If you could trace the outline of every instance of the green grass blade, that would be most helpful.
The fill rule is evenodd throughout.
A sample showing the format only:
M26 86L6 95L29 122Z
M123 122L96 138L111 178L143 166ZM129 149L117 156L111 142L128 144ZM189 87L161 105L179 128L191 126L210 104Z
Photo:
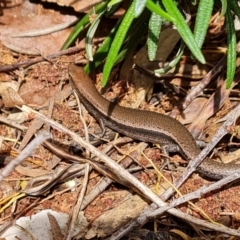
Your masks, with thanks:
M199 48L201 48L204 42L207 31L209 25L209 21L212 13L214 2L214 0L201 0L198 7L195 25L194 28L194 34L195 40Z
M173 16L175 15L172 16L163 10L160 6L156 5L153 1L149 0L147 0L146 7L152 12L153 12L157 14L163 18L164 18L168 21L170 22L174 22L174 20L175 20Z
M168 66L164 67L160 69L158 69L154 71L155 75L161 77L161 74L165 74L166 73L176 66L179 62L180 61L183 54L184 53L185 45L182 40L181 45L175 57L172 61L169 62Z
M164 6L167 11L170 15L175 17L174 22L173 22L182 38L196 59L203 64L207 63L206 62L204 57L202 53L195 40L194 36L191 31L189 27L185 21L181 13L178 9L175 4L172 0L162 0Z
M226 88L228 89L230 88L233 81L236 69L236 44L237 46L236 39L236 33L235 31L233 17L231 11L229 7L228 6L226 12L225 16L226 18L227 36L227 42L228 46L227 57L227 71Z
M230 8L237 16L240 22L240 8L238 4L238 1L236 0L230 0L232 1L228 1L227 3Z
M111 46L112 40L113 42L114 36L115 36L119 26L121 22L121 18L114 27L109 34L104 40L103 42L97 50L93 57L93 61L88 63L84 68L84 71L88 74L95 70L96 66L97 68L107 56Z
M61 48L61 50L64 50L68 48L76 39L81 32L89 22L89 17L94 13L98 14L99 13L103 11L107 8L107 3L108 5L109 0L105 0L95 6L94 9L84 16L78 23L74 28L70 35L68 36L67 40L66 40Z
M89 28L87 33L86 36L86 45L85 43L86 47L85 47L86 49L86 53L89 60L89 61L93 61L93 49L92 45L94 35L100 22L101 18L105 12L106 11L104 11L99 14L98 15L94 20Z
M128 56L130 52L134 51L136 47L141 40L143 36L146 32L148 24L150 12L149 11L145 11L139 18L135 19L129 30L128 35L128 39L117 56L115 64L119 63L120 62L126 58L126 56Z
M226 13L226 11L228 3L227 0L221 0L222 7L220 15L222 18ZM231 2L233 0L229 1Z
M111 71L113 66L114 66L115 61L124 40L129 28L131 25L134 19L134 15L135 5L136 4L135 0L131 2L131 4L124 16L122 21L116 34L114 39L112 43L103 69L103 78L101 83L103 87L104 86L105 86L107 82Z
M151 15L149 22L148 36L147 40L148 52L148 56L150 60L151 61L153 61L155 59L157 51L159 39L161 28L163 22L163 18L157 14L153 12Z
M134 14L136 18L140 16L142 13L144 11L147 0L136 0L135 11L134 11L135 13Z

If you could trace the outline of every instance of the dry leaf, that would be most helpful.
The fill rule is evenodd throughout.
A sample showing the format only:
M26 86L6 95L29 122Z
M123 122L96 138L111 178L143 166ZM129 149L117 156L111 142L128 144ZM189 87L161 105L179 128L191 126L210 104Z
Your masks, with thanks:
M51 224L51 229L53 237L53 239L62 239L64 235L62 234L61 229L58 223L56 218L49 212L47 214L49 220L50 226Z
M4 14L0 18L1 25L0 26L0 32L1 30L0 38L1 42L7 47L17 52L36 55L47 55L51 53L58 52L61 47L69 34L71 30L70 28L49 34L36 37L29 37L13 38L12 35L20 34L20 33L50 28L60 24L71 22L77 18L66 14L62 15L59 11L55 11L51 9L43 9L40 5L32 3L28 1L24 1L23 4L13 8L8 9L4 9Z
M24 105L24 101L22 99L15 90L10 87L6 88L4 92L1 93L2 97L5 107L12 108L10 107L20 106Z
M81 0L76 1L74 0L41 0L44 2L53 2L61 6L71 6L73 7L75 11L80 12L87 12L93 9L94 5L103 2L100 0L93 0L89 1Z
M146 206L148 204L142 198L137 195L134 195L134 196L124 202L118 206L104 213L95 220L94 221L91 228L88 232L85 237L88 238L94 238L98 237L102 238L113 233L117 229L124 224L137 217Z
M196 120L190 125L188 129L191 133L195 139L197 139L201 133L205 125L207 119L211 117L214 114L222 107L226 100L227 99L228 99L231 89L226 89L226 86L224 81L221 86L220 85L208 100L203 109Z
M55 220L56 219L61 230L61 232L65 232L69 216L67 214L59 213L55 212L51 210L44 210L32 216L28 217L23 217L19 218L16 222L17 226L18 225L22 227L17 227L14 225L6 230L0 237L8 240L13 239L29 239L29 235L30 236L34 239L53 239L53 237L51 231L51 226L48 219L49 219L47 214L49 213L54 216ZM0 227L0 230L4 229L4 225ZM80 228L77 225L76 228Z
M183 124L188 124L195 120L200 114L203 108L207 101L207 99L205 98L197 98L193 100L189 105L183 112L180 117L179 121Z
M25 104L23 100L19 95L17 92L18 88L18 83L13 81L11 82L0 82L0 94L2 97L5 107L9 107L10 108L16 106L21 106L24 104Z

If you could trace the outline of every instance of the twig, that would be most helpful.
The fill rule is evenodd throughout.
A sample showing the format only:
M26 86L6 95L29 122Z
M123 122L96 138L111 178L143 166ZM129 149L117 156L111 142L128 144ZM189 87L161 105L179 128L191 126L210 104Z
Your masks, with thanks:
M166 206L166 203L162 201L159 197L143 184L139 180L134 177L123 168L114 162L113 160L85 141L75 133L64 127L52 120L24 105L21 109L26 112L30 113L34 113L37 117L41 119L45 122L49 124L54 128L59 130L59 131L68 133L73 139L85 148L86 148L96 156L98 157L116 174L120 173L122 178L119 178L124 182L119 182L121 183L125 182L124 185L128 184L128 186L133 186L135 191L139 192L140 191L144 196L152 201L156 207ZM188 221L195 224L197 220L198 222L199 225L207 228L216 229L216 225L212 224L207 221L202 220L198 220L196 218L187 215L176 209L169 209L167 212L177 217ZM240 236L240 231L230 229L222 226L219 231L227 233L236 236Z
M212 139L211 144L209 143L203 150L197 158L190 162L188 167L179 179L173 184L178 188L189 176L194 170L196 165L197 160L199 164L200 159L204 159L211 150L217 143L227 132L227 126L231 125L234 121L240 114L240 104L226 116L227 120L221 127ZM127 224L114 234L111 239L119 239L133 229L133 228L138 227L145 221L149 220L148 217L149 214L149 218L154 217L149 213L153 212L158 213L157 206L154 202L146 209L144 211L137 219L132 221L132 222ZM211 185L205 189L202 193L205 194L209 191L219 188L224 185L235 180L240 177L240 168L238 172L221 180ZM240 234L239 231L228 228L221 226L220 230L216 230L216 225L208 223L207 229L208 228L218 231L224 232L236 236ZM170 188L162 195L162 199L166 200L170 197L174 190ZM169 208L169 206L164 206L163 208L159 208L159 213L161 213ZM202 220L196 220L197 224L203 226ZM181 198L176 200L175 201L177 205L177 201L182 201ZM186 218L189 222L189 216L186 215ZM202 189L198 191L202 191ZM197 190L197 194L199 194L198 192Z
M66 238L63 238L68 240L72 239L74 231L74 228L77 221L78 217L80 213L81 207L83 202L83 198L87 188L88 178L89 180L89 174L90 166L87 162L85 169L85 176L82 184L82 188L78 197L77 203L74 207L73 212L73 216L70 223Z
M0 68L0 72L6 72L14 70L20 67L26 67L35 63L36 63L47 60L46 59L52 59L57 57L60 56L68 54L72 54L80 51L83 48L78 47L74 47L72 48L58 52L58 53L51 54L45 57L38 57L14 64L9 65L1 67Z
M179 188L194 171L196 171L196 167L199 166L202 161L206 158L209 153L223 137L224 136L228 133L227 127L233 124L237 117L240 116L240 105L239 105L231 111L227 116L227 120L222 125L217 132L213 137L211 140L196 158L190 161L186 169L183 173L177 180L174 184L176 188ZM170 188L162 195L162 199L166 200L167 199L174 193L174 189Z
M138 219L139 225L143 225L146 222L152 219L157 217L162 214L169 209L177 206L191 200L199 198L204 195L215 190L219 189L223 186L228 184L234 181L239 178L240 178L240 173L235 173L208 186L204 186L199 189L198 190L185 195L177 199L175 199L167 206L162 207L157 209L154 211L146 212L139 217ZM222 226L223 225L219 226L222 227ZM145 220L144 218L145 216Z
M20 47L9 43L7 42L2 41L2 44L6 47L14 52L15 52L28 55L36 56L40 55L40 52L37 50L33 51L35 50L30 50L27 48Z
M25 149L21 151L21 153L7 165L4 167L0 173L0 182L14 170L16 166L17 166L33 152L35 148L43 142L50 138L51 136L48 132L44 131L40 133L39 134L33 141L31 141Z
M193 100L195 98L199 95L210 81L211 80L218 74L219 74L226 65L226 55L224 55L224 56L214 67L211 71L207 73L205 77L200 81L198 85L197 85L193 88L191 90L186 97L183 103L182 104L184 110Z
M19 124L0 115L0 122L4 123L10 126L21 130L24 131L28 129L27 127Z
M48 27L50 28L32 30L20 33L13 35L10 36L13 38L18 38L29 37L33 37L45 35L62 30L71 26L75 24L78 20L79 19L72 20L74 21L58 24L54 26Z

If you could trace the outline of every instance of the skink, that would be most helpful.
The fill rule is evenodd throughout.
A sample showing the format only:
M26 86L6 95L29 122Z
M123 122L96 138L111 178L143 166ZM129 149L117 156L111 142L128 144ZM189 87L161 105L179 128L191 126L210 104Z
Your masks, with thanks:
M183 125L178 121L168 116L159 113L123 107L107 100L98 92L91 79L84 71L81 67L71 64L70 63L69 68L70 81L73 87L76 91L81 101L86 108L94 117L97 120L102 124L122 134L137 140L165 145L174 143L178 145L189 160L196 158L199 154L201 150L197 145L191 134L184 125ZM197 171L208 177L215 179L220 179L236 172L238 165L236 164L226 164L206 159L201 164L198 168Z

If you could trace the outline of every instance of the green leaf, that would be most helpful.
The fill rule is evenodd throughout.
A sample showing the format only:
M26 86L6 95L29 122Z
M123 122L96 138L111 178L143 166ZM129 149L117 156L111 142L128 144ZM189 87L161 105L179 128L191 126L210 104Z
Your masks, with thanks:
M227 2L229 7L230 7L230 8L237 16L240 22L240 8L238 4L238 1L236 0L232 0Z
M106 10L109 0L105 0L95 6L92 11L91 11L82 18L74 28L70 35L69 35L67 39L61 48L61 50L64 50L68 48L76 39L81 32L86 26L86 25L90 23L89 18L92 14L98 14L101 12Z
M153 12L151 15L149 22L148 36L147 40L148 50L148 56L150 60L151 61L153 61L155 59L157 51L158 46L159 38L160 33L163 20L163 18L157 14Z
M225 15L226 14L227 4L228 4L227 0L221 0L222 8L220 15L221 17ZM233 0L229 1L231 2Z
M202 53L195 40L194 36L191 31L189 27L185 21L181 13L178 9L175 4L172 0L162 0L164 6L167 11L170 15L175 17L173 22L182 38L186 44L198 61L204 64L206 63L205 59Z
M136 0L135 11L134 10L135 14L134 14L136 18L140 16L142 13L144 11L147 0Z
M236 33L235 31L233 17L231 13L231 11L228 6L225 14L226 18L227 36L228 51L227 52L227 71L226 88L228 89L230 88L233 81L236 69L236 44L237 46L236 37Z
M105 12L106 11L104 11L97 15L97 16L94 20L89 28L87 33L86 36L86 53L89 60L89 61L93 61L93 49L92 44L94 35L100 22L101 18Z
M168 21L170 22L174 22L175 18L174 20L173 14L172 16L166 12L159 6L155 4L155 3L150 0L147 0L146 7L151 11L157 14L163 18L164 18Z
M160 69L155 70L154 72L156 76L161 77L161 74L165 74L166 73L176 66L179 62L180 61L182 56L184 52L185 45L182 40L181 45L177 53L175 58L171 61L170 62L168 65Z
M110 47L116 33L121 22L121 18L110 32L109 35L105 38L103 42L97 50L93 57L93 61L88 63L84 68L84 71L88 74L93 71L94 71L96 67L100 65L105 58L107 57Z
M138 18L134 20L130 28L128 33L128 37L126 41L118 55L115 63L116 64L122 61L127 56L132 52L134 51L137 45L141 40L147 29L149 18L150 12L148 11L144 11L142 15Z
M195 25L194 28L194 34L195 40L199 48L201 48L204 42L207 31L209 24L210 19L213 8L214 0L201 0L198 7Z
M104 86L105 86L107 82L111 71L114 64L116 60L116 58L124 40L130 26L131 26L132 22L134 19L134 12L136 1L134 0L131 4L124 16L124 17L112 43L103 69L103 78L101 83L103 87Z

